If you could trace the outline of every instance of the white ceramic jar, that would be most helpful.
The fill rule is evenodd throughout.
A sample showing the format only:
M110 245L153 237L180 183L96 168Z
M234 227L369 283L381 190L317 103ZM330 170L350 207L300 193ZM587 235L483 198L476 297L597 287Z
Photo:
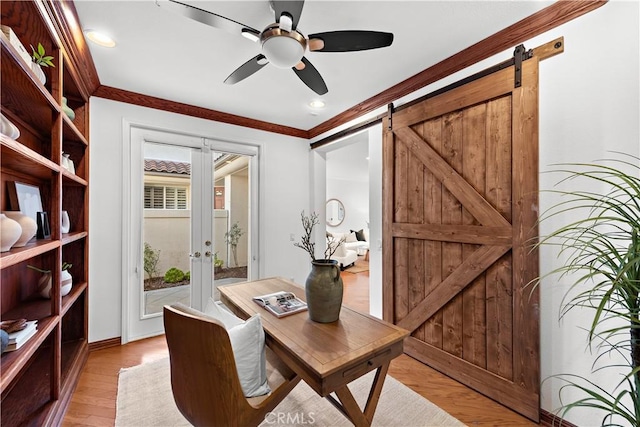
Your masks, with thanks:
M37 231L37 225L35 219L31 218L19 211L5 211L4 213L8 218L12 219L18 223L21 227L22 231L20 237L12 247L24 247L35 235Z
M10 250L13 245L17 242L20 237L22 233L22 229L19 223L13 219L9 218L4 214L0 214L0 252L6 252Z

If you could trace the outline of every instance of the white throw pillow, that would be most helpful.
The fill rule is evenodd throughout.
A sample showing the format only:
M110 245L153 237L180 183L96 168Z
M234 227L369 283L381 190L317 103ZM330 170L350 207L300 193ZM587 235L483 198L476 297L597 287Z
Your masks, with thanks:
M211 296L210 298L206 306L205 305L204 313L215 318L219 320L224 324L226 329L228 330L245 322L238 317L233 314L229 309L220 302L216 302Z
M246 397L254 397L266 394L271 391L267 381L266 368L265 335L261 323L260 314L255 314L245 322L225 309L218 306L212 299L212 307L209 303L206 308L210 312L204 313L180 303L173 305L173 307L190 314L205 318L213 318L221 322L227 330L230 340L242 389ZM230 327L226 324L233 325Z
M346 235L346 241L347 243L356 242L358 241L356 236L355 233L351 232Z
M233 350L241 386L246 397L254 397L266 394L271 391L267 381L266 368L265 337L264 331L262 326L260 314L257 313L242 324L236 326L228 330L231 343Z

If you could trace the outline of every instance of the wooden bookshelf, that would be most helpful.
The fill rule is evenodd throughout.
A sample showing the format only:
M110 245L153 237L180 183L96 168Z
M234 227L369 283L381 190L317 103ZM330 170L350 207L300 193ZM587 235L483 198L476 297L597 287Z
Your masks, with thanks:
M0 211L14 210L8 196L8 183L15 181L37 186L40 191L43 209L49 216L51 236L45 239L32 239L25 247L15 248L0 254L0 315L3 320L22 318L38 321L37 333L16 351L4 353L0 359L1 420L3 426L26 425L57 425L62 418L88 355L88 265L89 115L89 97L78 66L69 59L74 56L65 51L59 23L55 23L59 5L51 1L33 0L26 1L0 2L2 24L10 27L26 48L42 43L48 55L54 56L55 68L45 68L46 82L42 83L6 37L0 33L1 100L0 109L3 115L19 128L21 135L14 139L0 134ZM43 298L36 290L41 273L28 268L28 264L51 271L53 287L50 300ZM62 262L72 263L73 286L68 295L62 296L59 286ZM60 233L61 210L69 212L72 227L69 233ZM75 166L75 174L64 168L61 161L63 152L69 154ZM75 113L73 121L64 114L61 105L64 96Z

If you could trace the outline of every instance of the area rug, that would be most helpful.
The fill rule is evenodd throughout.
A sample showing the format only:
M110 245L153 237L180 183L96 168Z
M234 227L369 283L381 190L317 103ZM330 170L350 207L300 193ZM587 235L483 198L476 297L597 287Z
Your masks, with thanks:
M123 427L166 426L190 426L175 406L171 390L169 364L168 357L159 360L134 367L121 370L119 376L115 425ZM373 426L405 426L409 427L430 426L465 426L461 422L393 378L387 376L373 421ZM321 397L302 381L296 387L264 421L262 427L275 426L279 427L300 425L320 427L331 426L353 426L335 407ZM373 378L373 372L349 384L350 390L361 406L366 400Z
M359 258L355 263L354 265L345 269L344 272L346 272L354 274L369 271L369 262L367 261L362 260Z

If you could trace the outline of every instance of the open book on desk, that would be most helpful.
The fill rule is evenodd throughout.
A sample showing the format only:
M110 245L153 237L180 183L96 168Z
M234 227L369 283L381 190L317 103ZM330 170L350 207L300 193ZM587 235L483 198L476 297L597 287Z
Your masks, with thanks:
M295 296L292 292L281 291L274 293L254 297L253 300L268 311L278 317L283 317L303 311L307 310L307 304Z

